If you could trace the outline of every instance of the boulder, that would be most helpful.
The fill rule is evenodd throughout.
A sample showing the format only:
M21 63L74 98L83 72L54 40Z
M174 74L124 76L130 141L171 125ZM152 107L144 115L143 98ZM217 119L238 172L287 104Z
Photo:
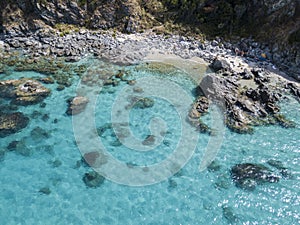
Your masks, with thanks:
M27 126L29 122L29 118L27 117L23 114L19 112L15 112L15 113L8 114L4 113L0 113L0 137L5 137L14 133L18 132Z
M221 59L215 58L217 59L214 59L210 66L210 68L211 68L216 72L221 70L230 71L230 65L226 60L222 59Z
M87 105L89 101L88 98L81 96L77 96L68 100L69 105L67 111L66 110L67 115L75 115L80 113L83 112Z

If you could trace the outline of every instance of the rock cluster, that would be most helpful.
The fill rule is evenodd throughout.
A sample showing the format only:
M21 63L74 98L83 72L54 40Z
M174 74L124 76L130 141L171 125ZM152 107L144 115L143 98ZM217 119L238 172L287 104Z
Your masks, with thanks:
M189 116L190 120L197 121L192 123L199 127L203 127L199 119L207 110L209 101L218 104L224 112L226 125L233 131L240 133L252 133L255 125L278 124L284 127L292 127L296 126L292 122L285 119L283 115L279 114L280 109L276 103L281 99L282 95L276 90L269 87L270 80L267 73L260 69L254 69L238 73L232 70L227 61L215 59L212 63L211 67L215 69L215 74L212 73L205 76L199 85L202 94L194 104ZM241 85L245 80L251 83L243 86ZM293 92L297 93L295 88L291 83L288 88L294 87ZM248 76L244 77L246 73Z
M19 105L28 105L35 104L40 102L46 97L50 94L50 90L42 85L41 83L33 79L22 78L24 79L16 80L10 80L0 81L0 97L8 98L12 99L12 103Z
M254 190L257 184L260 184L268 182L271 183L278 182L280 177L272 173L272 171L268 168L262 165L258 164L245 163L243 164L238 164L232 167L231 172L231 176L237 187L248 190Z

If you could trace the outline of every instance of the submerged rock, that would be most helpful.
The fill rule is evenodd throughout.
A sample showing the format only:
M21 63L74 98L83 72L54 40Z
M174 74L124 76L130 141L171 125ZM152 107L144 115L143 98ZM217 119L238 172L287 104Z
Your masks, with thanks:
M30 135L31 133L31 138L36 141L44 141L42 140L46 139L50 137L50 135L47 131L40 127L36 127L31 131Z
M289 169L286 167L284 165L281 161L272 159L271 159L267 161L267 165L268 164L273 167L277 169L281 175L282 177L287 178L291 178L292 176L292 175Z
M212 161L210 165L207 167L208 171L213 172L220 171L221 167L221 165L215 160L213 161Z
M268 164L273 167L280 170L281 169L286 169L286 168L281 161L272 159L271 159L267 161Z
M133 104L132 102L134 108L139 108L143 109L145 108L149 108L153 107L154 103L154 100L150 98L146 97L142 98L139 98L135 99L137 98L132 99Z
M89 101L88 98L82 96L79 96L72 98L68 100L69 105L67 111L66 110L67 115L75 115L80 113L83 112L87 105Z
M148 135L144 140L142 143L144 145L148 145L149 146L154 144L155 142L155 136L153 135Z
M0 81L0 97L11 98L13 103L19 105L26 105L35 104L40 102L46 97L50 94L50 90L45 87L39 82L33 79L23 78L24 79L16 80L12 80Z
M50 188L48 187L44 187L40 189L39 192L43 194L49 195L51 192Z
M24 156L28 156L32 155L33 151L33 149L27 146L25 142L25 139L23 139L19 141L13 141L7 146L7 150L16 152L16 153L21 155Z
M83 176L83 180L87 187L94 188L98 187L104 182L105 178L101 175L94 171L90 171L92 172L85 173L84 178Z
M94 151L94 152L85 153L83 157L86 163L90 165L90 166L94 166L97 159L100 155L99 152Z
M257 184L261 184L267 182L272 183L277 182L279 181L279 177L272 173L272 171L266 167L262 165L258 164L246 163L242 163L244 164L238 164L231 168L231 176L237 187L248 190L254 190Z
M231 224L236 224L238 222L238 218L233 211L233 208L227 206L223 206L222 209L223 215L227 221Z
M5 150L1 149L0 150L0 162L4 160L5 154Z
M27 126L29 122L29 118L25 116L25 115L19 112L9 114L3 113L0 112L0 137L5 137L14 133L18 132Z

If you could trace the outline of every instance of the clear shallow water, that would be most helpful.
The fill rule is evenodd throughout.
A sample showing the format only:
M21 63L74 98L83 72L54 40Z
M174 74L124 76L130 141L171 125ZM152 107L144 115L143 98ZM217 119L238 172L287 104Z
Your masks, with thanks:
M72 126L72 118L65 115L67 107L66 100L75 94L77 85L75 81L73 86L60 92L55 91L56 85L44 85L54 90L50 96L44 100L46 107L42 108L38 105L22 107L18 109L30 117L35 110L42 114L35 113L35 119L31 119L30 124L21 132L1 139L0 147L4 149L12 140L20 140L25 137L25 143L31 149L32 155L28 157L11 152L6 153L4 160L0 164L1 189L0 200L0 224L229 224L230 220L234 224L300 224L300 165L300 108L298 103L292 99L282 104L282 112L297 123L297 127L293 129L285 129L278 126L256 127L254 135L239 135L226 130L222 146L215 159L222 168L215 172L199 172L198 167L209 139L208 135L200 134L196 149L192 157L179 173L167 180L153 185L141 187L130 187L106 180L99 188L87 188L82 180L83 174L92 169L83 166L77 167L76 162L82 158L75 142ZM130 127L133 133L142 140L149 135L149 122L153 116L162 118L167 123L167 131L164 137L167 142L161 143L155 151L137 152L122 146L111 146L115 140L110 129L100 138L113 156L124 162L140 165L157 163L167 157L177 144L181 128L180 117L174 110L174 105L163 99L154 99L154 104L152 108L141 109L135 108L130 111ZM282 178L279 183L259 185L252 193L237 188L231 181L229 170L235 164L245 162L266 164L269 159L281 160L291 173L291 178L287 179ZM114 100L128 85L122 83L114 89L114 93L101 92L98 98L95 116L96 127L101 127L111 121L111 105ZM190 93L195 84L183 74L174 75L170 78ZM51 137L42 139L30 137L30 131L38 126L47 130ZM159 74L143 72L129 68L132 78L151 76L159 77ZM9 76L0 75L2 79L16 78L20 76L44 76L31 72L13 73ZM42 187L49 187L52 192L48 195L38 193ZM53 162L60 159L61 165L57 167ZM128 97L138 93L129 91ZM43 119L44 113L49 116L48 120ZM169 93L176 96L177 91ZM56 118L59 123L53 123Z

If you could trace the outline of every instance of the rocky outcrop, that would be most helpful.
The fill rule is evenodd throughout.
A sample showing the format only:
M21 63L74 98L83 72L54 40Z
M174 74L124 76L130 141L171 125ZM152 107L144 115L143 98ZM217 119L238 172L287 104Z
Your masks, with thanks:
M247 73L251 73L251 79L245 78L245 72L238 73L233 71L233 70L226 61L218 61L217 64L215 59L212 64L212 68L216 68L216 74L209 74L203 78L199 86L202 93L198 99L193 105L189 115L189 120L201 130L203 130L203 124L199 120L202 115L207 112L209 102L213 102L219 105L223 111L225 116L225 123L232 131L240 133L253 133L253 126L259 125L276 124L276 123L284 127L295 127L294 123L285 119L282 115L279 114L280 108L276 103L281 99L282 95L276 91L268 87L270 80L266 73L258 69L253 69L251 72L247 70ZM241 85L241 80L246 80L252 85ZM288 87L294 87L291 83Z
M15 80L10 80L0 81L0 97L8 98L12 99L12 103L19 105L26 105L35 104L40 102L46 97L50 94L50 90L45 87L40 83L34 79L30 79L24 78L25 79Z
M68 102L69 105L67 111L65 112L69 115L75 115L80 113L83 112L87 105L89 101L88 98L81 96L76 96L76 97L69 99Z
M29 118L25 116L25 115L19 112L9 114L3 113L0 112L0 137L5 137L14 133L18 132L27 126L29 122Z

